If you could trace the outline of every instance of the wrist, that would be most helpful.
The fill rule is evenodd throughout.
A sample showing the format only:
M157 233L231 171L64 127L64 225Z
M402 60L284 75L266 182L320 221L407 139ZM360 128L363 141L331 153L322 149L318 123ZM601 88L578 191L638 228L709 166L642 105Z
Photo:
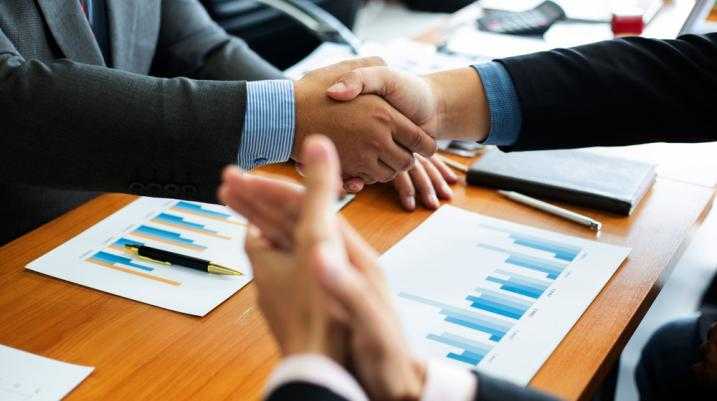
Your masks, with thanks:
M487 137L490 127L490 118L488 104L480 77L472 68L464 68L427 75L425 78L429 83L437 100L439 128L438 139L464 139L482 141Z
M294 160L298 160L298 157L301 153L301 146L310 128L307 126L310 120L307 116L307 103L309 100L307 85L301 80L292 82L294 86L295 106L294 138L292 146L291 157Z

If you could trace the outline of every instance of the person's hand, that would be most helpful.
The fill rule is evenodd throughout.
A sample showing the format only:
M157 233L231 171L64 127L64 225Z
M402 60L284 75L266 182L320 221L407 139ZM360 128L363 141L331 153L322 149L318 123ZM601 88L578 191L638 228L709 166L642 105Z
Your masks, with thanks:
M406 172L399 173L392 183L397 192L402 207L408 211L414 211L417 205L416 198L418 198L423 206L432 210L436 209L441 206L439 199L448 200L452 198L453 192L449 185L455 184L459 179L452 170L435 155L427 158L416 154L416 160L413 168ZM344 180L344 189L350 193L357 193L363 190L365 186L363 180L356 178Z
M344 223L340 226L350 266L342 266L343 259L318 258L314 267L316 277L322 288L328 294L327 299L342 312L334 315L347 327L349 342L348 360L352 361L355 372L361 384L372 400L419 400L424 391L426 379L426 366L423 361L413 356L400 326L400 320L393 306L385 279L378 265L378 253L368 244L348 224Z
M336 155L330 142L321 138L312 138L306 144L304 169L307 182L307 193L300 196L291 185L276 181L277 186L271 189L280 199L293 199L290 203L296 207L298 198L304 198L299 204L298 220L293 231L292 250L280 250L261 237L258 229L251 229L247 239L247 251L251 259L260 296L260 304L284 354L310 352L330 356L358 374L358 379L373 400L411 400L420 398L425 383L425 365L411 356L404 339L381 273L377 266L377 253L350 227L335 214L331 206L335 198L338 170ZM225 175L225 181L220 192L225 200L236 192L235 185L245 177L232 175L236 170L229 169ZM258 186L267 187L266 178ZM360 300L356 297L362 293L365 299ZM326 320L330 313L334 320Z
M313 276L312 270L319 260L326 258L345 264L347 259L340 236L335 235L339 226L332 208L338 183L338 163L335 152L330 152L331 146L329 140L324 137L313 137L308 140L303 156L307 162L307 187L310 191L303 198L300 216L294 227L295 245L292 250L280 249L267 240L255 226L251 226L248 232L245 247L253 267L254 277L258 290L259 305L277 341L284 356L307 353L325 355L341 363L345 362L344 354L347 335L340 325L329 316L328 303Z
M342 76L350 71L360 67L383 65L382 59L369 58L349 61L310 72L295 84L296 114L296 126L292 158L300 162L304 162L301 158L301 147L306 137L313 134L322 134L327 136L335 143L341 162L342 172L345 177L359 177L369 184L377 182L387 182L393 180L398 173L408 170L413 164L413 153L430 156L436 151L436 143L432 137L378 96L363 96L348 102L332 100L325 95L326 89Z
M399 111L417 124L433 137L439 139L467 139L480 141L486 138L490 126L489 111L480 76L471 68L465 68L431 74L419 77L383 66L374 66L355 69L339 78L326 92L330 98L341 101L352 101L362 94L374 94L382 97Z

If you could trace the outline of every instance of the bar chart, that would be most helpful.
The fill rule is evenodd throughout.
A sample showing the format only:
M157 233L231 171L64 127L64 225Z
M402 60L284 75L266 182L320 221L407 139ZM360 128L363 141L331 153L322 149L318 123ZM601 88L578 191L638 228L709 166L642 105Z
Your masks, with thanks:
M527 383L628 254L628 249L566 236L479 215L445 205L381 258L406 334L417 353L427 358L442 358L458 366L486 371L521 384Z
M233 214L223 206L168 199L140 198L96 225L27 266L35 270L107 292L177 311L202 316L250 281L252 277L249 261L243 249L243 242L246 231L246 225L241 217ZM243 276L231 277L194 270L151 260L127 251L126 245L147 246L211 261L241 271ZM77 264L68 264L67 260L78 260Z

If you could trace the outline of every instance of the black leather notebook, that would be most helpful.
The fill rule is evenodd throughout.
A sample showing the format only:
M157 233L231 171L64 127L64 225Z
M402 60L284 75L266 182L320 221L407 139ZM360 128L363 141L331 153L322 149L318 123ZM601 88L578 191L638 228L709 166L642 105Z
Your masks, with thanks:
M556 150L506 153L498 151L490 151L470 167L467 178L469 184L486 186L519 192L524 194L541 198L549 198L629 216L654 182L656 175L654 165L646 163L599 155L581 150Z

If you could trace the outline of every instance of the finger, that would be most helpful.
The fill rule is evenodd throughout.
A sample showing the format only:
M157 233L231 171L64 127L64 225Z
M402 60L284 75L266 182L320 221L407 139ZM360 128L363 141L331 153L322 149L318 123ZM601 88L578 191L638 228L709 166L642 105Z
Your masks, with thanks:
M429 157L433 155L437 149L437 144L435 140L423 130L402 114L394 110L392 114L393 118L393 137L394 141L402 145L411 152L420 154Z
M440 205L436 195L431 181L422 163L416 163L415 167L409 172L409 174L416 189L416 191L424 206L430 209L437 209Z
M272 253L272 247L271 245L256 226L250 225L247 231L244 247L252 265L253 266L264 266L267 258Z
M385 302L390 303L391 296L388 287L385 276L379 265L378 260L379 255L373 247L350 225L345 220L340 219L341 230L346 247L348 257L352 266L366 278L368 282L376 292L382 295Z
M364 183L363 179L359 178L351 178L344 180L344 189L349 193L357 193L363 190L365 184Z
M371 176L371 178L377 182L385 183L393 181L393 180L399 172L389 166L379 158L370 168L369 172Z
M361 275L358 271L353 269L345 262L336 259L334 249L326 242L318 244L311 249L310 258L313 273L322 288L327 291L331 299L336 300L348 314L355 325L357 317L363 319L371 314L369 305L376 302L371 292L372 288L368 284L367 279Z
M394 187L398 193L399 199L404 209L408 211L414 211L416 206L415 197L415 187L414 187L408 172L401 172L396 178L393 183Z
M414 155L405 148L391 139L390 139L380 148L379 159L389 167L396 172L408 171L413 165L415 160Z
M421 156L417 156L418 162L422 164L432 183L432 185L437 194L439 198L448 200L452 198L453 192L449 186L443 176L433 163L427 158Z
M266 237L282 249L290 248L293 241L293 230L298 218L299 204L303 197L303 191L291 184L259 177L252 177L246 174L235 176L232 172L225 173L225 181L219 192L219 199L228 206L242 215L250 222L260 228ZM277 190L280 196L273 196L272 191ZM279 189L273 186L279 184ZM270 185L260 185L265 183Z
M458 177L448 165L442 161L435 155L432 155L429 159L433 165L437 168L445 180L449 184L454 184L458 182Z
M336 218L333 209L335 198L337 178L339 174L339 165L337 153L332 142L327 137L316 135L308 138L305 143L304 150L306 194L304 200L300 219L299 228L301 239L310 242L316 242L330 239L335 223Z
M368 67L356 69L344 75L333 85L327 90L327 94L333 99L341 101L349 101L361 94L376 94L382 97L386 97L395 93L395 88L400 86L401 75L395 71L387 67Z

